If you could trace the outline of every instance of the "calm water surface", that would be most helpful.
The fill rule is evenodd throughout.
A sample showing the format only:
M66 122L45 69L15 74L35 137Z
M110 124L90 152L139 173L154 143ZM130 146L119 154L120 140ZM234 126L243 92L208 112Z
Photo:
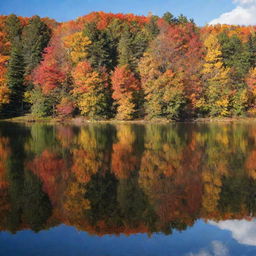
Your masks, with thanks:
M0 255L29 256L69 255L80 256L131 256L135 255L170 256L229 256L256 255L256 125L247 123L225 124L177 124L169 125L93 124L82 126L33 124L29 125L0 123Z

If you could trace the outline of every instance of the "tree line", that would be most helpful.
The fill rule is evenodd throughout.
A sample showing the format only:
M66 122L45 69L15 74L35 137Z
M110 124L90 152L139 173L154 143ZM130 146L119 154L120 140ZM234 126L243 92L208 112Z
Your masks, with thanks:
M88 119L98 120L115 118L120 120L147 119L156 119L160 118L176 120L200 117L254 116L256 112L256 42L255 27L234 26L222 25L199 27L190 19L182 15L175 17L168 12L161 17L150 14L146 17L142 16L94 12L75 20L62 23L46 18L35 16L31 18L17 17L16 15L0 16L0 103L2 116L17 116L30 113L38 117L53 116L68 117L81 115Z

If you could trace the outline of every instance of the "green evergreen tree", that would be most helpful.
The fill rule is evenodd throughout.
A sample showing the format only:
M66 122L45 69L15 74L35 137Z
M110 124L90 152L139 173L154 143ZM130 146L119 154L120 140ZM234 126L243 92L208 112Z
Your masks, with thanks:
M22 26L19 19L16 15L12 14L7 17L5 24L8 40L13 44L18 41L20 40L20 38L22 31Z
M238 86L238 84L242 85L243 84L243 80L245 76L248 72L250 67L250 57L249 50L246 44L243 43L237 35L234 35L230 37L225 33L221 33L218 38L219 42L220 42L223 60L224 65L227 67L231 68L231 77L234 83Z
M152 16L151 15L150 20L145 26L145 28L147 32L149 39L152 40L158 35L160 31L157 24L158 16Z
M134 59L133 52L133 36L131 32L130 33L129 28L126 28L126 29L123 33L118 44L118 61L119 65L129 65L130 67L133 66Z
M10 59L8 65L8 70L7 74L8 82L8 87L10 88L11 92L10 99L10 103L8 107L8 114L15 115L24 113L23 112L23 107L24 85L24 75L25 71L24 66L24 61L23 57L21 44L19 43L12 47Z
M251 68L255 68L256 66L256 36L254 35L250 35L248 39L247 46L249 53L249 60L250 66Z
M97 27L95 23L87 23L83 31L84 35L88 37L92 44L88 46L88 59L93 67L98 69L101 67L106 67L108 70L112 70L116 65L116 50L115 43L111 40L109 35L106 30L101 30L97 29Z
M174 14L169 13L171 12L167 12L163 14L162 19L164 20L169 24L175 23L175 19L173 15Z
M139 29L136 33L132 33L129 28L130 27L126 27L126 28L122 34L122 35L118 44L118 64L121 65L128 65L129 68L134 72L136 71L138 64L139 61L148 46L149 42L149 41L144 31L140 30Z
M192 22L192 20L189 21L187 17L182 14L181 13L177 19L177 22L180 24L186 24L190 22Z
M51 32L50 30L44 22L42 22L39 16L33 16L30 21L28 25L23 29L22 38L23 49L24 61L26 66L25 70L27 74L32 73L31 72L38 64L41 61L43 49L47 46L51 36Z

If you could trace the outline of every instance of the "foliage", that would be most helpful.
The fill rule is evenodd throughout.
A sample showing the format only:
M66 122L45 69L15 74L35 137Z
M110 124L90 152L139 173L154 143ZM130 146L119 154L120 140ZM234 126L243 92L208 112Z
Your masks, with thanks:
M155 232L170 234L175 230L184 230L194 225L198 220L217 221L244 219L252 220L256 213L256 208L254 195L256 186L255 137L256 131L253 124L236 123L232 125L223 123L195 124L190 126L177 124L149 124L145 125L126 123L114 125L96 123L84 126L56 125L37 123L24 126L16 123L11 124L4 122L0 124L0 229L15 232L26 229L38 232L61 224L74 226L78 229L97 235L113 234L114 235L144 233L150 235Z
M9 111L13 114L22 114L23 112L23 96L25 88L24 87L24 80L25 68L24 59L22 53L22 48L20 43L16 43L12 48L10 58L8 63L7 78L7 83L10 90L11 91L10 96L10 106Z
M126 120L130 120L134 118L136 113L136 101L138 97L138 91L140 90L140 86L139 82L135 77L133 73L129 70L127 66L120 66L122 67L117 67L114 71L111 78L112 80L112 86L113 92L112 96L115 101L116 101L117 107L117 113L116 117L117 119Z
M78 107L83 115L90 119L104 118L108 117L109 98L108 89L109 91L108 84L103 74L101 74L93 70L92 66L88 62L84 61L79 63L78 64L72 73L74 81L74 88L72 92L77 99L77 103Z
M113 42L111 42L109 34L106 31L98 29L95 23L87 23L83 31L83 35L87 37L92 43L88 46L88 59L91 64L94 68L105 67L108 69L113 69L116 63L115 62L115 58L112 57L115 56L115 48Z
M30 20L28 25L24 27L22 34L22 38L23 52L24 62L26 66L25 71L26 69L26 74L30 74L33 69L40 63L42 56L43 50L45 49L49 42L51 36L51 32L47 25L41 20L39 16L35 16L30 19Z
M56 106L58 115L65 117L70 116L74 110L74 107L73 103L70 98L65 97L63 98L62 98L60 103Z
M75 33L65 37L64 40L65 47L67 47L70 57L73 63L78 63L78 62L83 60L87 57L88 53L88 47L91 43L91 42L85 35L84 37L82 32L77 32Z
M202 117L235 116L255 113L254 71L256 64L256 40L254 27L222 25L197 27L193 20L182 15L175 17L168 11L161 17L149 13L148 17L129 14L116 14L100 12L94 12L72 21L59 23L53 20L36 16L30 18L13 15L0 16L0 115L20 115L31 112L36 115L43 116L54 115L69 116L74 113L80 113L90 119L110 118L114 116L119 119L154 118L180 119ZM120 90L124 83L125 91ZM35 101L35 94L39 100Z
M50 101L48 97L44 94L43 94L42 90L38 87L36 87L36 88L32 90L30 94L28 96L28 93L26 94L28 103L32 104L31 111L32 114L39 117L45 117L51 115L53 110L52 111L52 106Z
M202 109L207 111L212 116L225 116L229 115L230 94L231 92L229 88L229 69L224 67L222 60L221 53L221 48L216 37L213 35L209 35L209 37L205 39L204 44L206 48L207 52L205 57L205 61L202 72L204 78L205 84L204 90L205 102L201 106Z
M10 92L10 90L7 85L7 76L6 78L7 71L6 62L7 59L2 56L0 56L0 105L6 104L10 102L9 98Z
M37 67L34 72L34 83L41 86L43 93L48 94L53 90L61 86L61 85L65 80L65 73L59 68L57 60L54 57L54 48L52 47L48 47L45 51L45 53L43 57L44 58L40 66Z
M22 31L22 26L20 20L16 15L12 14L8 16L5 22L6 25L5 28L7 35L8 40L13 44L20 40L21 35Z

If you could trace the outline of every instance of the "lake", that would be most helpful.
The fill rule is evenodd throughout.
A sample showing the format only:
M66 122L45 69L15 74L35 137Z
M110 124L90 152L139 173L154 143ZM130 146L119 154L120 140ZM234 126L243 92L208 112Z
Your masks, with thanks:
M82 256L131 256L136 255L165 256L217 256L256 255L256 127L254 123L212 123L138 124L92 124L77 126L60 124L50 125L37 123L25 124L0 123L0 255L31 256L67 255Z

